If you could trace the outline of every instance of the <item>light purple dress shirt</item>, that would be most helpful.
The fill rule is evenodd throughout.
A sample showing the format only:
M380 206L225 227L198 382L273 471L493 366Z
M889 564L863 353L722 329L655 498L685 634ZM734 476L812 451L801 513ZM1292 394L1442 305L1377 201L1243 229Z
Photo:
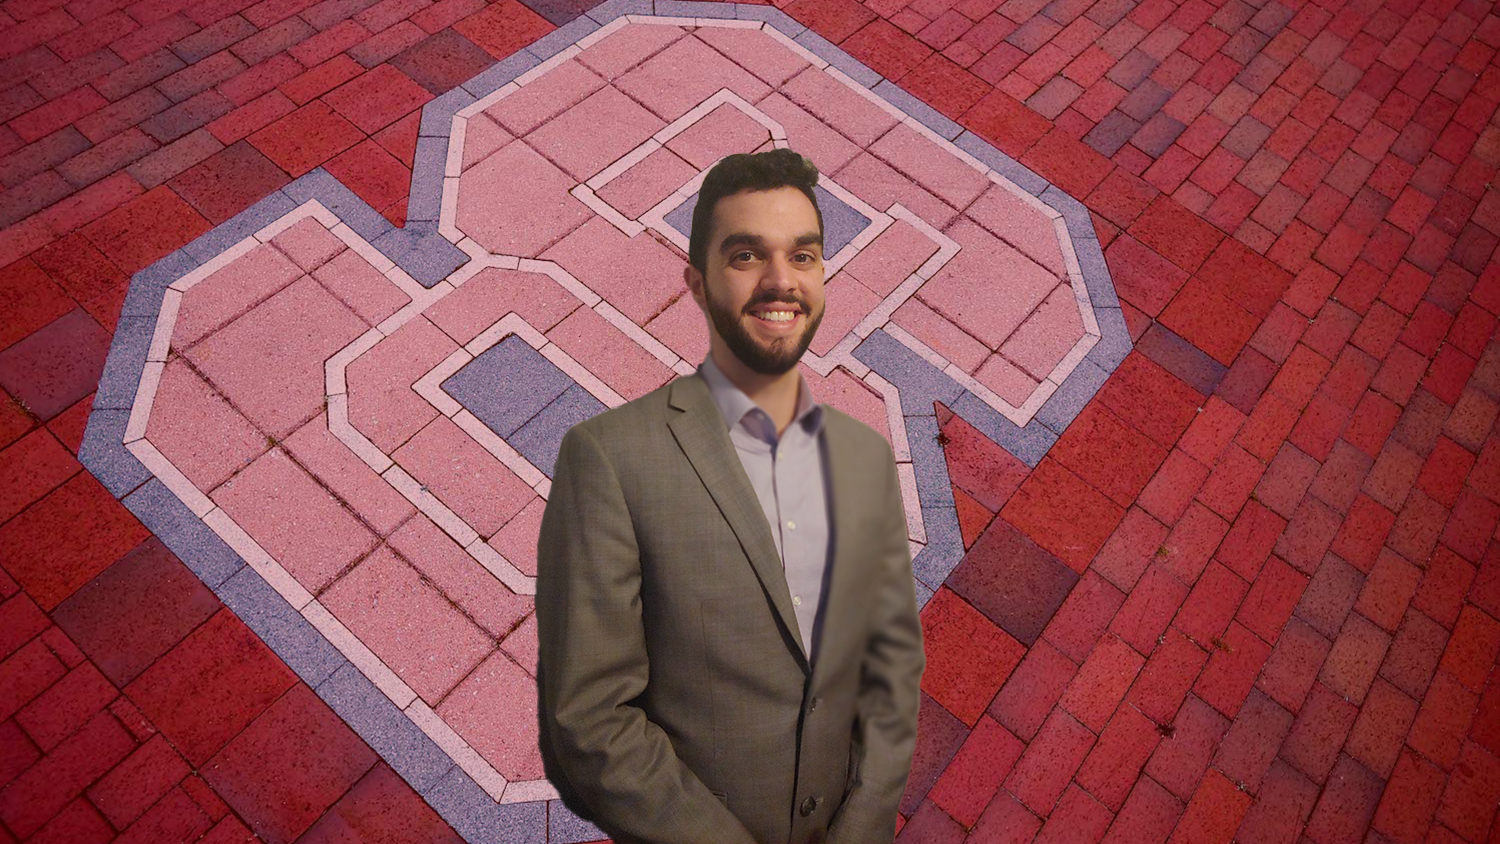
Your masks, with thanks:
M741 462L761 504L782 561L804 647L811 665L821 633L822 602L833 546L830 525L831 502L827 484L826 449L823 443L823 406L813 402L805 377L799 372L798 402L793 420L779 438L771 416L725 376L709 354L699 367L721 412Z

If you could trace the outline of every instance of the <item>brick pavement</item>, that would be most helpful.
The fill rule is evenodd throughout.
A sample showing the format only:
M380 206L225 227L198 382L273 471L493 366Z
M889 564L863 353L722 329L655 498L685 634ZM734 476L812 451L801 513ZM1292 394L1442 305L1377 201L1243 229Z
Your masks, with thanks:
M968 554L923 611L930 659L917 760L903 808L902 841L1492 841L1500 775L1500 441L1493 427L1499 406L1500 192L1489 185L1500 165L1500 18L1488 3L888 1L796 0L787 13L1089 206L1136 348L1033 471L942 407L938 416ZM7 690L0 792L0 840L241 840L251 828L264 840L454 840L456 833L75 460L129 276L288 181L321 165L398 226L403 218L421 105L577 14L566 2L161 2L0 2L0 309L0 455L0 649ZM1018 662L977 644L1042 597L999 602L985 577L1023 556L1079 575ZM24 585L18 571L50 573Z

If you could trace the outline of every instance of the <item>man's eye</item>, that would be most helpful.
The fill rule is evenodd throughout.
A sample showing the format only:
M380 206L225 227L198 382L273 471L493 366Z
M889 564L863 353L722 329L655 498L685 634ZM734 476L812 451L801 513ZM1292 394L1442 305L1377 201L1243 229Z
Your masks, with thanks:
M753 253L746 251L734 254L732 259L736 261L753 259Z

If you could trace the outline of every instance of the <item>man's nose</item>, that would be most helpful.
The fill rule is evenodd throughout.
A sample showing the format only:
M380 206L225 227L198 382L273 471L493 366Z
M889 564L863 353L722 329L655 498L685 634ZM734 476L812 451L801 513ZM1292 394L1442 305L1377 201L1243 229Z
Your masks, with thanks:
M766 263L766 270L761 280L762 286L777 290L786 291L794 290L796 286L795 270L788 256L774 257Z

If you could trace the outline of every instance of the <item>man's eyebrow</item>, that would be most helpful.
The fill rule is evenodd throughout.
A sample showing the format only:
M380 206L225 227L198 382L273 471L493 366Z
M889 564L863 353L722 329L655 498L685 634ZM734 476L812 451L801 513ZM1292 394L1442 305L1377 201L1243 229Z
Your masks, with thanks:
M741 246L763 247L766 241L761 236L747 232L737 232L727 235L721 242L718 249L721 253L726 252L734 247ZM794 248L815 244L822 246L824 242L822 235L817 232L809 232L799 235L794 242Z

